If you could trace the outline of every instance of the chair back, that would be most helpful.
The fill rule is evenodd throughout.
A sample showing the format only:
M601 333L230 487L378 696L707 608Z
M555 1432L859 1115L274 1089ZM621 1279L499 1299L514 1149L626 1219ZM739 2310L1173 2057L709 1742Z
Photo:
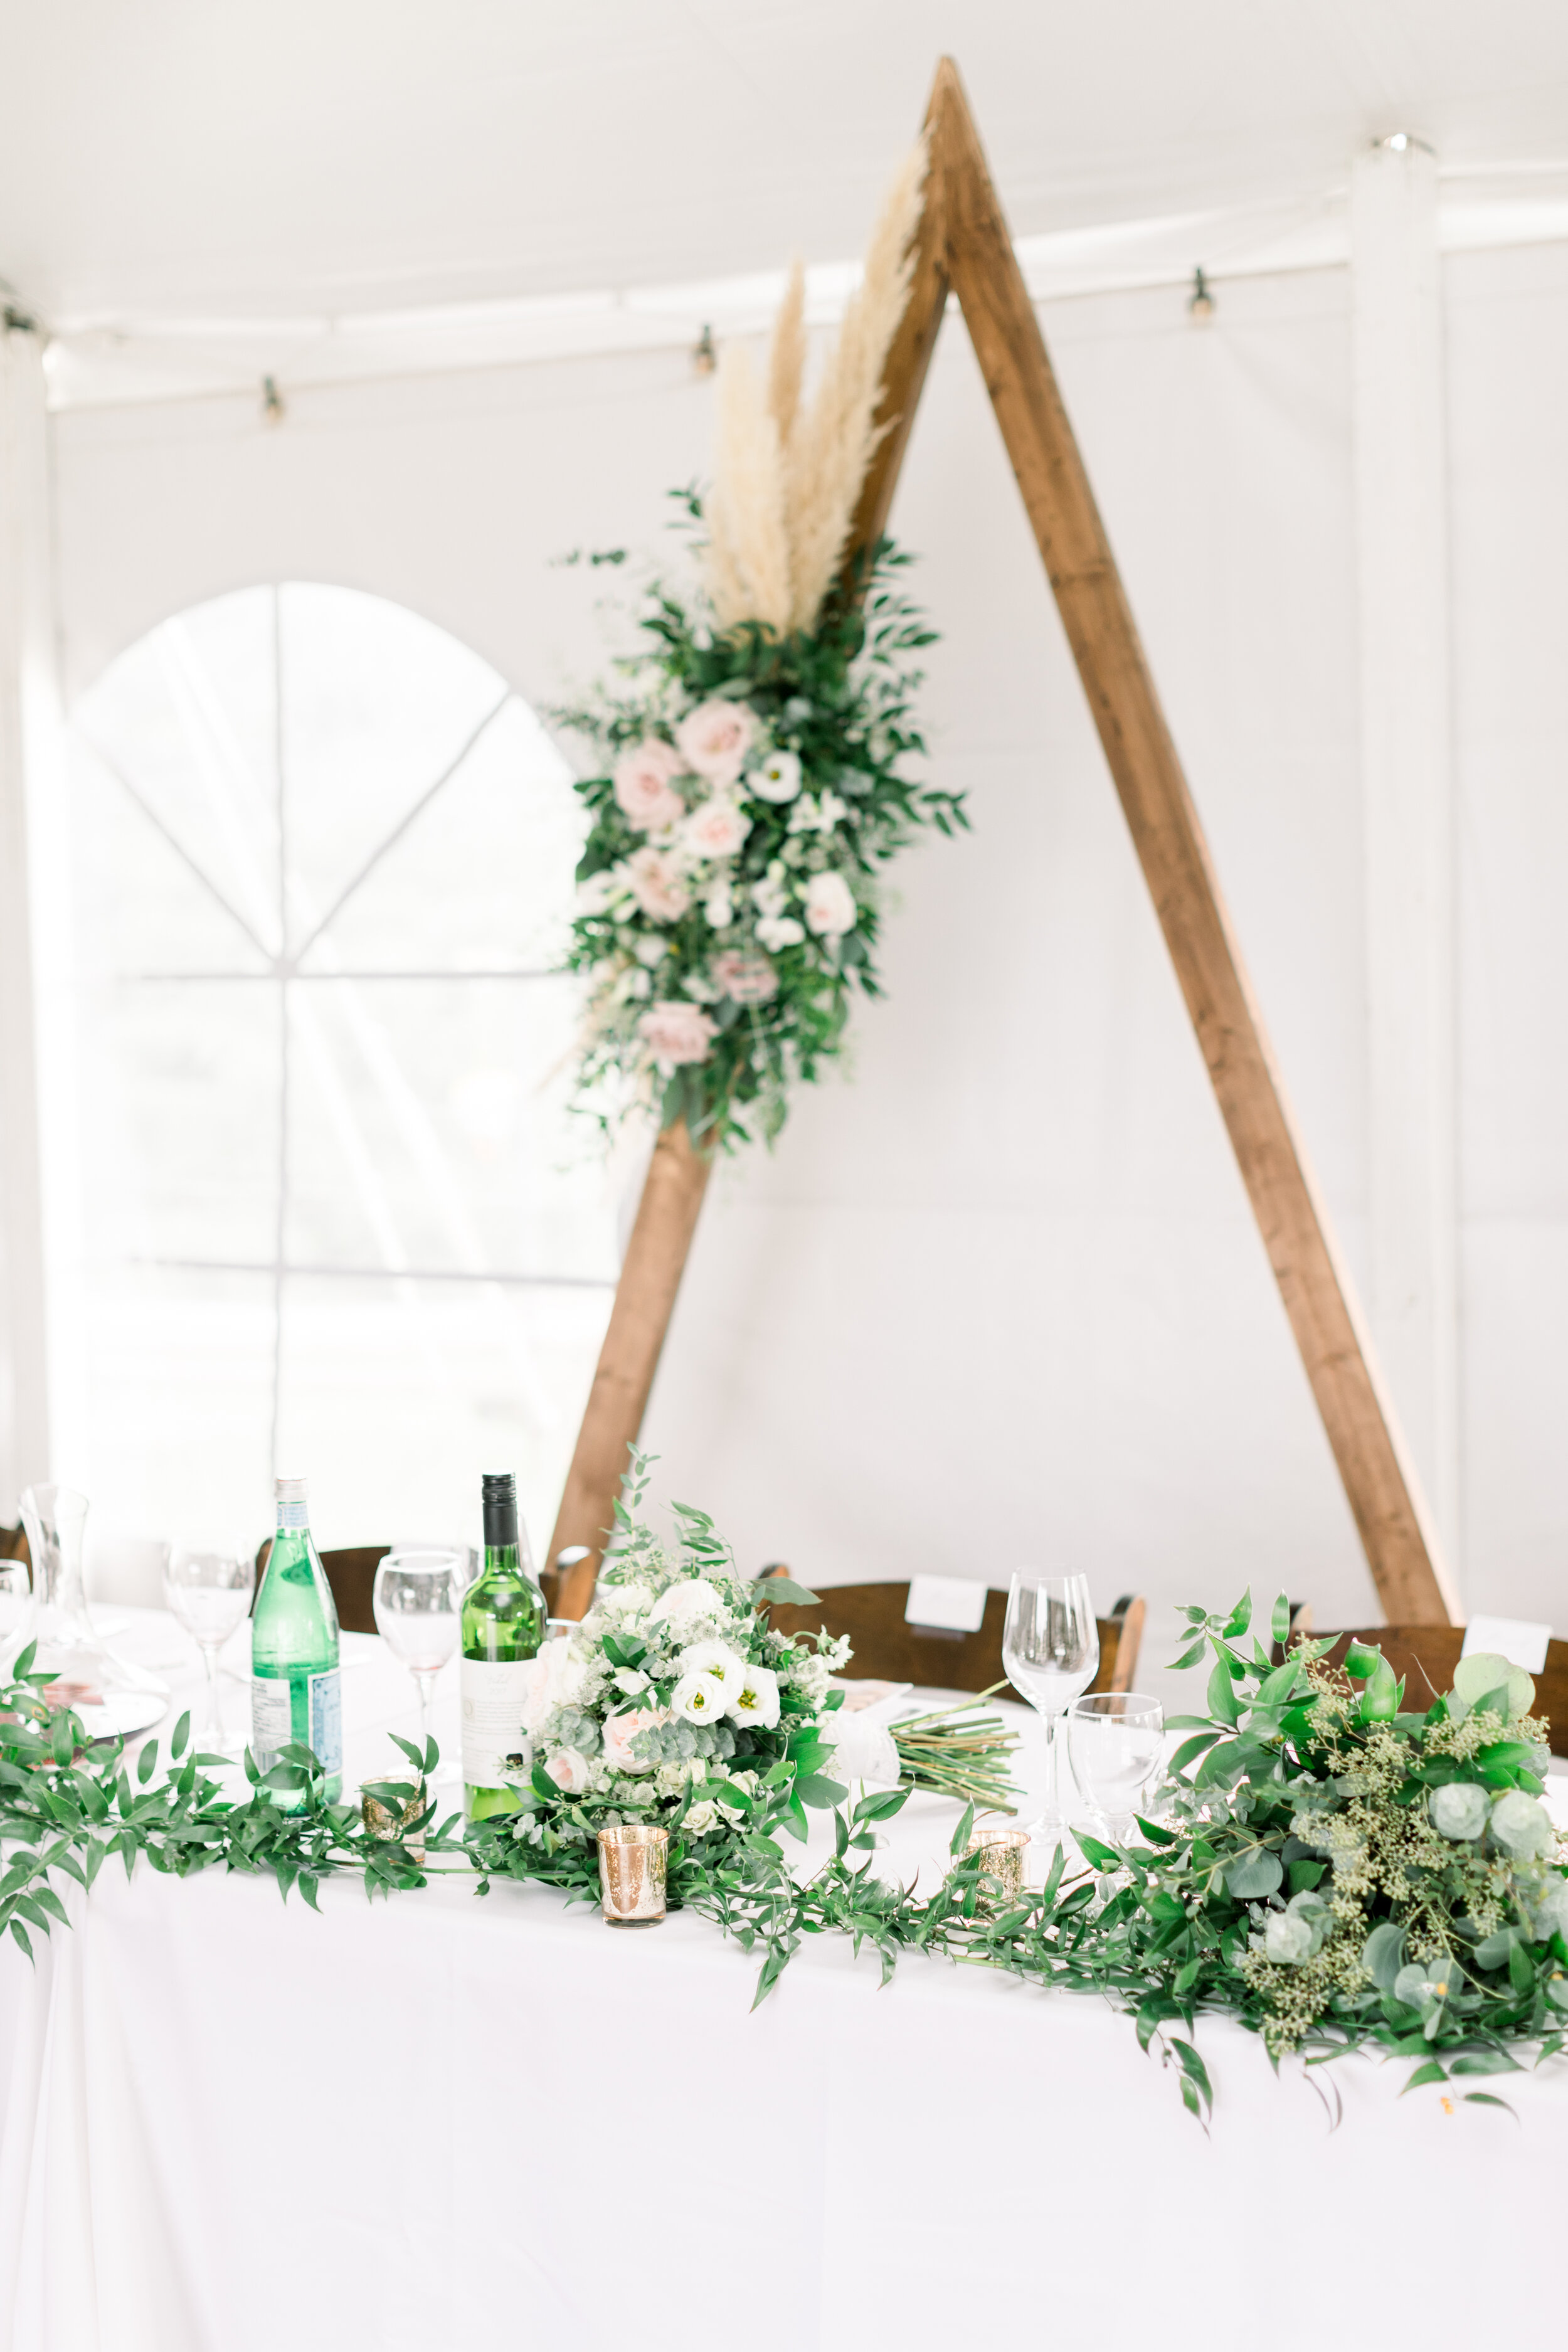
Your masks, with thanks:
M1418 1714L1451 1688L1465 1637L1464 1627L1424 1624L1401 1626L1383 1625L1315 1636L1335 1643L1324 1663L1342 1665L1351 1643L1378 1648L1394 1673L1405 1680L1405 1709ZM1549 1718L1551 1749L1556 1755L1568 1755L1568 1641L1550 1640L1545 1667L1532 1676L1537 1690L1533 1711Z
M0 1527L0 1561L20 1561L30 1565L30 1552L25 1526L19 1524L15 1528Z
M392 1547L384 1545L327 1550L320 1556L333 1598L342 1631L361 1633L376 1633L372 1598L376 1569ZM259 1547L257 1558L257 1591L269 1556L272 1539L268 1538Z
M1007 1680L1001 1653L1008 1592L996 1587L988 1591L981 1627L972 1634L910 1624L904 1620L910 1589L907 1582L847 1585L832 1588L813 1606L771 1605L769 1621L776 1632L792 1634L826 1629L833 1636L848 1635L854 1649L850 1671L858 1677L912 1683L922 1686L981 1692ZM1133 1686L1146 1605L1142 1597L1125 1596L1108 1618L1099 1620L1100 1663L1090 1690L1129 1690Z

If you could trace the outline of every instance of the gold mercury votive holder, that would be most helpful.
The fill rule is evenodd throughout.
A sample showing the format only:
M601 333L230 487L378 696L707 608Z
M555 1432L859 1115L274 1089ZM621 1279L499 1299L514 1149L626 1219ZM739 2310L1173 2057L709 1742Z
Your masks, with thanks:
M362 1791L362 1815L366 1831L374 1839L385 1841L404 1839L410 1857L415 1863L422 1864L426 1854L423 1835L406 1838L407 1824L417 1820L426 1803L416 1795L406 1801L396 1817L391 1809L367 1791Z
M605 1923L613 1927L642 1927L659 1923L665 1916L668 1834L665 1828L652 1825L625 1824L601 1829L597 1834L602 1908Z
M965 1849L966 1859L978 1857L984 1878L999 1882L999 1894L983 1887L980 1899L986 1908L1016 1902L1024 1897L1026 1860L1032 1835L1026 1829L986 1829L973 1832Z

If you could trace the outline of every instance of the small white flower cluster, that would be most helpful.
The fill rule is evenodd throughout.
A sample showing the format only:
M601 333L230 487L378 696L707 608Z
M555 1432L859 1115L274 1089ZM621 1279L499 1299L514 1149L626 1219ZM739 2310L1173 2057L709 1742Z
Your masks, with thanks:
M784 1755L786 1733L815 1720L843 1644L826 1644L822 1654L766 1627L744 1582L725 1573L691 1574L660 1550L646 1546L617 1562L602 1580L593 1609L570 1635L547 1644L526 1721L536 1758L563 1798L604 1805L603 1819L681 1818L685 1832L693 1836L743 1820L746 1807L709 1797L690 1803L692 1788L718 1782L751 1799L767 1768Z

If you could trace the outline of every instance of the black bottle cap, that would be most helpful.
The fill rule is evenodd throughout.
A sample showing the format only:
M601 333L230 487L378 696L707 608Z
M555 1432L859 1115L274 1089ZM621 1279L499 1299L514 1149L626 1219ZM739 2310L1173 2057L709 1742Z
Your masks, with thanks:
M482 1474L483 1542L487 1549L519 1544L519 1522L514 1474Z

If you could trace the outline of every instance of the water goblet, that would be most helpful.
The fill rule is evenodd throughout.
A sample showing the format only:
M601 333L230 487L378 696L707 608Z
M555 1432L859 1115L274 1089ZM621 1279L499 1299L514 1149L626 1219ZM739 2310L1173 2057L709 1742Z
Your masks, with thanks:
M1161 1761L1163 1741L1163 1716L1161 1702L1144 1694L1110 1691L1091 1694L1076 1700L1068 1717L1068 1744L1072 1769L1079 1790L1109 1832L1110 1842L1122 1846L1131 1840L1134 1815Z
M372 1604L378 1633L413 1677L418 1698L421 1750L427 1747L430 1731L430 1706L436 1677L458 1649L463 1593L467 1587L466 1559L455 1550L394 1549L376 1569Z
M164 1570L164 1595L169 1611L195 1643L202 1655L205 1677L203 1705L192 1742L195 1751L232 1757L240 1751L235 1743L226 1739L219 1700L217 1659L220 1650L248 1613L255 1584L255 1562L247 1547L231 1543L202 1544L174 1543L169 1547Z
M1093 1679L1099 1665L1098 1625L1084 1576L1047 1577L1016 1571L1011 1580L1003 1638L1003 1663L1013 1686L1043 1716L1047 1731L1044 1810L1029 1826L1036 1839L1062 1838L1068 1827L1058 1799L1058 1725L1062 1716Z

